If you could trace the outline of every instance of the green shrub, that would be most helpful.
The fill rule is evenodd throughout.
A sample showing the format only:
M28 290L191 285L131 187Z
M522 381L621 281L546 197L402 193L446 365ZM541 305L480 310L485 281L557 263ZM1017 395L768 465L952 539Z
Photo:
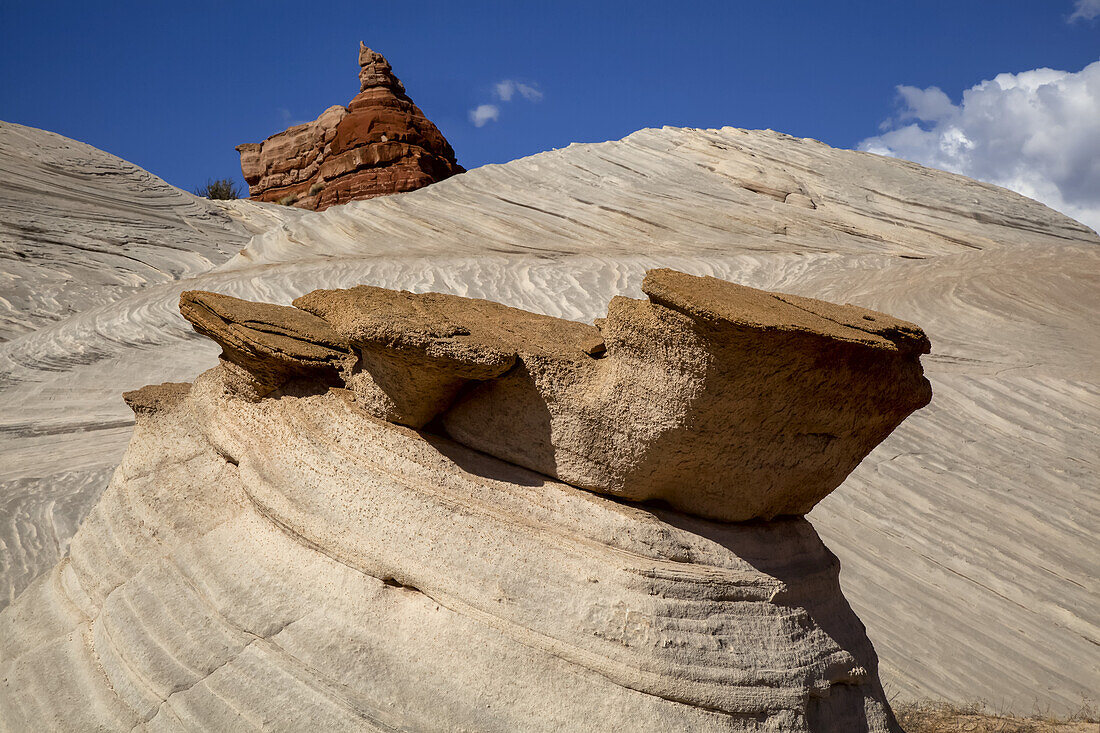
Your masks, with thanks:
M230 200L240 198L240 189L236 183L230 179L219 179L215 180L208 180L206 184L200 187L194 191L195 195L215 200Z

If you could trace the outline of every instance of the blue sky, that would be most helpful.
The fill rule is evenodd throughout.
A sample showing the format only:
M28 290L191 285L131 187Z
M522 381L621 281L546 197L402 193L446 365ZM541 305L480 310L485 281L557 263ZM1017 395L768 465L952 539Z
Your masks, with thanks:
M466 167L509 160L576 141L617 139L643 127L665 125L770 128L848 148L883 133L881 122L904 128L907 118L925 131L939 123L905 113L913 98L899 97L898 84L921 90L937 86L951 103L980 81L1045 67L1077 73L1100 58L1100 0L892 2L518 2L235 2L5 2L0 9L0 119L48 129L87 142L136 163L181 187L191 189L210 177L241 176L235 144L261 140L293 123L312 119L331 104L344 104L358 91L356 55L360 39L388 57L412 98L441 129ZM533 102L517 90L506 103L493 90L504 79L524 84L542 95ZM484 104L496 105L498 116L477 127L469 112ZM877 150L905 155L898 138Z

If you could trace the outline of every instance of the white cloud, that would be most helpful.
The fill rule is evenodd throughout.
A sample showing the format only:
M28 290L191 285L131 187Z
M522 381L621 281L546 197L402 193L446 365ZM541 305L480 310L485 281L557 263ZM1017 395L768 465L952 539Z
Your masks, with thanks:
M497 98L505 102L511 101L516 92L529 101L536 102L540 101L543 97L542 92L530 85L509 79L505 79L497 83L494 88L494 92Z
M498 100L506 103L511 102L517 93L528 101L535 102L541 101L544 94L534 86L506 78L493 86L493 96ZM487 122L499 120L500 108L497 104L482 104L469 111L470 121L477 127L483 127Z
M495 84L495 93L496 97L505 102L509 102L514 94L515 90L515 83L510 80L504 80Z
M1092 20L1100 16L1100 0L1076 0L1074 7L1074 11L1069 18L1069 22L1073 22L1077 20Z
M284 107L285 108L278 108L278 112L283 124L292 127L310 122L312 120L295 120L290 110Z
M475 126L480 128L490 121L496 121L499 117L499 109L496 105L490 104L483 104L469 111L469 119Z
M859 150L906 159L1000 185L1040 201L1100 231L1100 60L1075 73L1042 68L1014 74L1004 73L965 90L958 105L939 89L898 86L901 113L882 124L883 134L860 141ZM1100 0L1083 0L1079 5L1090 3L1100 5Z
M924 90L912 86L898 85L897 90L900 97L905 104L908 117L928 121L937 119L949 112L953 106L949 97L940 89L934 86Z

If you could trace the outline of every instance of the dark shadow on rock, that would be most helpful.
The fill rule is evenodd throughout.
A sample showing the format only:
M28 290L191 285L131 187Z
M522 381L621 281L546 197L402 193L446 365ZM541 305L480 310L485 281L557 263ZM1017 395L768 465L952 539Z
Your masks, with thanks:
M453 440L473 455L481 456L483 460L465 458L461 461L448 454L461 467L479 475L484 471L510 474L511 469L520 472L527 478L517 482L526 485L542 485L548 477L556 479L556 459L551 430L551 415L544 398L521 359L504 374L492 380L467 383L449 408L426 426L430 431L453 437L449 417L461 415ZM464 429L475 431L480 450L468 447L461 433ZM478 469L470 469L462 461L466 461ZM508 467L503 469L491 468L492 464Z
M647 503L644 508L663 522L712 541L727 549L759 571L784 583L786 590L774 599L777 603L804 608L822 630L870 671L877 668L877 659L866 633L865 627L843 595L839 581L840 561L825 545L812 525L805 517L781 517L771 521L755 521L739 523L723 523L687 515L668 508Z
M444 435L422 432L423 436L430 445L464 471L491 480L535 487L545 485L550 478L544 475L502 460L462 445Z
M804 610L814 625L850 654L866 673L857 685L845 681L846 669L831 675L835 680L827 691L811 692L807 710L809 729L815 731L855 731L868 729L864 700L869 696L881 700L893 730L901 731L890 711L878 677L878 659L865 627L844 596L839 583L840 561L822 541L812 524L805 517L781 517L771 521L755 521L740 523L723 523L683 514L658 501L637 505L661 521L720 545L761 572L782 582L786 588L773 599L775 604Z

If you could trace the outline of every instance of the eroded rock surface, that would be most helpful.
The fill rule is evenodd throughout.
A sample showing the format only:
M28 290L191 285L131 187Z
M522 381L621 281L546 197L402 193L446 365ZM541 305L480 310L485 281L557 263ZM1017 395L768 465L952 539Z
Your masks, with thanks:
M464 171L456 162L454 151L440 132L406 94L404 87L383 56L360 44L360 92L345 107L337 105L327 109L316 120L290 128L261 142L238 145L242 169L253 199L288 204L301 208L318 210L349 201L414 190Z
M327 322L299 309L271 304L247 301L221 294L187 290L180 295L179 310L197 331L217 342L222 348L222 358L240 367L261 388L274 388L294 377L314 376L320 378L331 376L350 358L350 346Z
M599 330L585 324L540 315L490 301L437 293L416 294L368 286L343 290L318 290L296 299L293 305L327 320L358 349L359 360L345 375L345 380L361 404L379 418L418 428L447 409L467 383L495 379L514 367L518 356L547 359L564 365L604 352Z
M134 438L107 491L72 541L69 555L0 615L0 720L15 730L233 730L260 719L281 729L394 730L898 731L878 680L875 652L838 586L839 564L804 518L741 525L710 522L669 510L628 505L569 486L453 442L375 419L338 390L318 392L298 380L258 401L241 396L224 362L165 399L159 385L129 397L133 405L161 404L158 410L139 409Z
M876 653L838 587L839 564L803 517L732 525L705 519L756 518L805 512L840 479L806 476L860 457L930 394L917 360L929 345L918 327L871 311L778 295L668 270L653 270L645 278L651 302L616 297L599 328L475 299L366 287L311 292L285 307L190 290L181 294L180 312L223 349L220 363L194 382L153 385L124 395L137 417L134 439L103 498L73 539L68 556L0 616L0 721L26 729L228 729L258 719L286 728L393 730L899 731L878 678ZM810 421L844 448L791 440ZM625 504L583 489L634 499L665 498L672 508Z
M435 293L416 294L373 287L317 291L296 299L294 305L326 320L358 350L358 363L348 361L342 377L363 408L378 418L418 428L437 418L450 436L463 444L580 487L633 500L660 499L685 512L727 521L805 514L832 490L906 417L932 398L918 359L930 346L919 327L874 311L760 290L668 270L652 270L642 286L650 301L614 298L599 328L531 313L486 301Z
M135 165L80 142L52 133L0 120L0 240L0 344L94 307L119 300L146 286L196 276L229 259L256 233L276 220L266 206L240 201L211 201L180 190Z
M803 298L772 294L711 278L700 278L665 269L648 272L643 288L650 301L615 297L601 326L607 355L600 360L576 359L567 366L535 354L522 354L523 368L471 390L441 418L449 434L467 445L582 487L634 500L661 499L684 511L730 522L806 513L838 485L909 413L929 403L931 392L917 358L930 347L921 329L880 313Z
M949 173L769 131L666 128L639 131L620 141L571 146L452 177L412 196L386 196L320 213L253 202L230 202L254 212L281 215L231 263L182 283L141 281L117 302L64 300L53 282L31 288L33 303L8 297L27 333L0 345L0 530L0 606L6 606L34 579L52 568L106 487L130 440L134 416L118 395L155 381L185 382L217 363L220 346L196 335L177 309L181 289L215 291L283 305L314 289L350 288L359 283L477 297L585 323L604 317L613 295L645 299L641 286L646 269L668 267L782 292L862 305L921 324L933 341L934 352L922 360L937 397L898 426L808 518L843 565L843 589L876 646L883 683L897 699L998 700L1010 711L1071 715L1096 697L1095 660L1084 653L1100 640L1092 546L1098 533L1100 469L1093 461L1100 414L1097 383L1100 238L1085 227L1023 196ZM67 247L64 260L48 260L69 283L90 283L83 224L111 223L116 245L149 236L143 223L133 219L132 179L99 173L101 152L49 133L22 128L19 143L0 152L4 169L33 187L15 186L16 201L0 218L21 225L30 200L56 215L35 221L43 239ZM60 303L66 316L53 326L39 318ZM34 150L49 154L41 167L19 153ZM75 190L89 216L72 217ZM235 249L241 245L220 232L212 241ZM182 232L203 220L187 215ZM792 205L802 195L814 206ZM165 211L143 202L142 212Z

